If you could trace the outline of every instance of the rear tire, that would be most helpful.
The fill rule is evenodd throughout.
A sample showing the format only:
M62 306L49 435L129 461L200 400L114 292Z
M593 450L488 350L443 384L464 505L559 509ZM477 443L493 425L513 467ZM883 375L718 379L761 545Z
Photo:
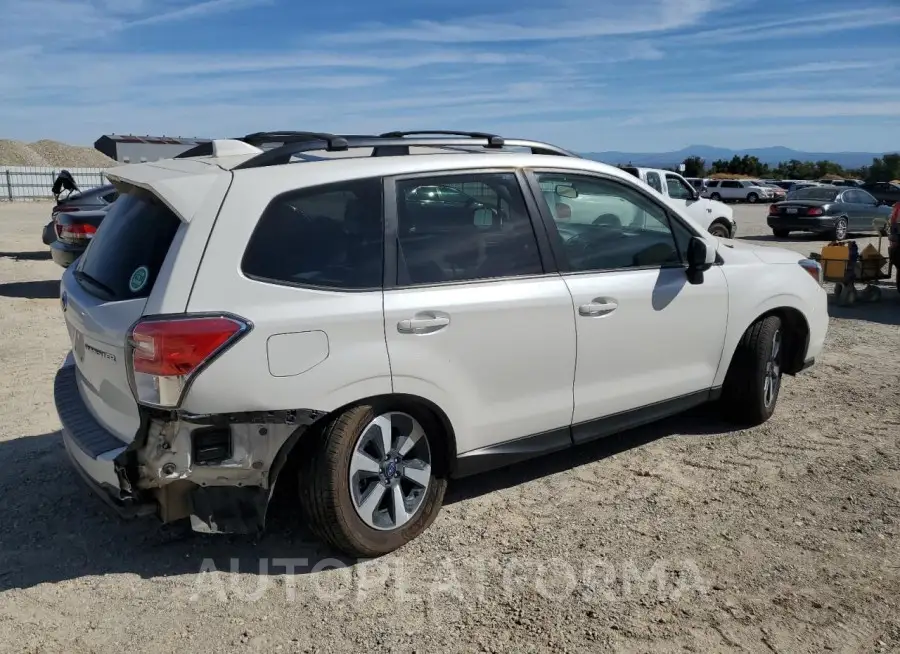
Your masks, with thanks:
M837 241L843 240L847 237L848 229L848 223L846 218L841 217L836 220L835 225L831 233L832 240Z
M778 229L773 229L773 235L778 238L785 238L789 236L790 232L790 230Z
M747 202L754 204L758 202L759 198L759 196L754 192L752 192L748 194L747 198Z
M769 316L754 323L743 335L734 354L723 386L722 405L727 418L745 426L755 426L766 422L774 412L781 385L784 348L782 320L776 316Z
M299 480L301 504L311 528L316 535L349 556L366 558L379 556L397 549L418 536L432 524L440 510L447 484L441 428L430 413L385 405L361 405L350 408L333 418L324 428L317 442L312 443L302 463Z

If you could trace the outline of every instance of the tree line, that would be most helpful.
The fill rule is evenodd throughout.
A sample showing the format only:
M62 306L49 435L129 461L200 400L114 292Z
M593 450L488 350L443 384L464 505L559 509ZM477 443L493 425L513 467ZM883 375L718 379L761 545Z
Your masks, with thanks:
M707 167L705 160L697 156L688 157L684 162L685 167L684 175L688 177L702 177L718 173L725 173L756 178L812 180L821 178L827 175L834 175L839 177L860 179L870 182L880 182L900 179L900 152L874 158L871 165L855 169L845 168L834 162L826 160L816 162L792 160L772 166L762 162L755 156L735 156L730 160L717 160Z

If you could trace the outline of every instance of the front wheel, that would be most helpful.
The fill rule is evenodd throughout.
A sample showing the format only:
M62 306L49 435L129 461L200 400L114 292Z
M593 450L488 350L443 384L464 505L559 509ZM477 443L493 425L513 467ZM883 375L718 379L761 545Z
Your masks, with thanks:
M312 530L321 538L348 555L358 557L376 557L397 549L418 536L431 525L440 510L447 484L442 458L440 427L428 412L384 406L361 405L349 409L337 416L325 427L320 440L312 445L303 463L300 480L301 501Z
M711 200L717 201L721 201L721 195L718 193L713 193L709 196Z
M747 201L752 204L758 203L759 197L756 193L752 192L750 193L749 193L747 197Z
M755 322L744 334L733 356L723 387L722 402L726 417L742 425L753 426L761 424L768 420L774 412L781 386L784 343L782 322L778 316L769 316Z
M716 237L721 238L727 239L731 236L729 227L721 222L714 222L709 228L709 233Z

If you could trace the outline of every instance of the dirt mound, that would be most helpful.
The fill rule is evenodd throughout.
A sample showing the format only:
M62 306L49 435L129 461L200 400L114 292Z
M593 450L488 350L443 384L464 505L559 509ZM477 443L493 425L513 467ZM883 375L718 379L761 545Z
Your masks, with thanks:
M50 140L41 140L31 144L10 140L0 140L0 165L15 166L66 167L72 168L91 167L107 167L118 165L115 161L91 147L83 146L74 146Z
M50 164L42 157L25 143L9 140L0 140L0 165L11 166L49 166Z

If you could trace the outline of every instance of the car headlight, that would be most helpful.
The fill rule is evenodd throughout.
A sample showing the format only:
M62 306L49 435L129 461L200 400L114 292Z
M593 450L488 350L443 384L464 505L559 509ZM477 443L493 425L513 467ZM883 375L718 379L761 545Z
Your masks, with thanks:
M798 262L801 267L809 273L811 277L813 277L819 285L822 285L822 268L819 262L812 259L803 259Z

